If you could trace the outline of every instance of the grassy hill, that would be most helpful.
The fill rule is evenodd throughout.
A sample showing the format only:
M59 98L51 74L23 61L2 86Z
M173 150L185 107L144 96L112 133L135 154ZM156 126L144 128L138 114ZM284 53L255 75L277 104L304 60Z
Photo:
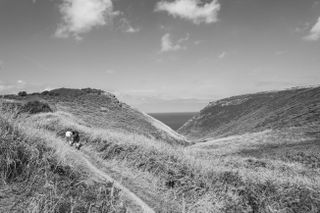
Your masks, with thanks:
M79 104L72 105L68 100L74 98L76 103L80 103L74 95L63 100L56 94L41 95L42 104L24 104L28 100L39 99L39 94L27 97L15 97L13 102L6 100L5 106L9 109L18 110L2 116L0 140L0 212L19 212L22 208L35 212L71 212L88 212L92 208L97 208L91 212L120 212L127 208L132 212L153 212L133 209L129 201L143 201L156 212L265 212L286 212L316 213L320 211L320 180L319 138L317 125L296 125L292 122L285 128L249 131L226 137L208 138L206 142L186 145L155 138L143 133L141 127L134 131L126 130L126 125L116 128L107 123L104 116L98 117L94 112L97 108L92 101L102 94L88 94L88 109ZM63 133L70 128L78 130L84 145L80 151L70 148L63 140ZM103 172L119 182L118 184L101 180ZM132 193L142 200L125 198ZM120 191L121 185L129 189ZM45 106L47 101L50 106L50 110ZM35 202L42 197L40 204ZM305 113L303 117L312 117ZM101 205L106 208L101 210Z
M36 212L34 213L46 212L126 212L123 202L120 199L120 191L114 187L112 182L109 182L102 179L93 171L80 155L68 146L59 138L52 133L35 128L26 123L25 117L18 117L11 112L2 110L0 112L0 212Z
M215 138L252 132L257 132L269 129L284 129L292 127L306 127L313 126L315 127L320 125L320 87L314 88L302 88L285 90L237 96L212 102L179 129L178 132L192 139L211 138Z
M88 126L119 131L132 133L146 136L152 139L157 139L176 144L188 144L185 138L177 133L167 126L148 115L137 110L126 104L119 101L113 94L101 90L86 88L88 89L75 89L62 88L54 90L31 94L25 96L5 95L6 100L14 100L24 102L34 100L41 100L50 104L55 111L62 111L70 113L83 122Z

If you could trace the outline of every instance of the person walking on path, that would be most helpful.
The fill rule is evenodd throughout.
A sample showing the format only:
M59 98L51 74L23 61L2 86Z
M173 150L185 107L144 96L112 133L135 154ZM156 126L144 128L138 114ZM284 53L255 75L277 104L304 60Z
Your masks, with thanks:
M71 131L67 131L65 134L66 139L67 143L71 146L75 145L75 147L79 150L81 148L82 144L80 143L80 139L79 132L75 130Z
M72 145L75 144L75 147L79 150L82 145L81 146L79 132L77 131L72 131L73 135L73 141Z
M70 144L71 146L72 144L73 139L73 135L72 131L68 131L70 130L66 131L65 135L66 139L66 142Z

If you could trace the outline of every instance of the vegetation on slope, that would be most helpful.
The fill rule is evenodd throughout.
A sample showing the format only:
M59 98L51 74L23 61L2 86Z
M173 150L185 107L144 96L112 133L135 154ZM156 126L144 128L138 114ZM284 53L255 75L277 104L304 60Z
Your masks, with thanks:
M0 116L0 212L90 212L126 212L119 197L119 190L115 189L112 183L103 183L97 181L81 167L65 157L71 153L67 153L66 149L56 149L60 140L38 129L28 128L21 124L19 120L14 115L1 111Z
M320 183L319 179L320 171L318 154L320 150L319 144L319 127L316 122L312 122L307 125L289 125L284 129L267 130L253 133L247 131L245 134L216 139L186 147L149 137L144 135L112 128L100 128L87 122L85 118L61 109L55 112L30 115L21 121L21 125L53 135L56 141L69 128L78 130L84 143L82 152L77 152L77 156L88 155L102 169L107 171L138 195L158 212L279 212L306 212L315 213L320 211ZM97 114L91 114L93 120L103 119ZM310 116L306 114L303 119Z
M248 132L257 132L269 129L283 129L291 127L299 127L312 124L316 125L320 125L320 87L310 88L293 89L281 91L261 93L237 96L213 102L212 102L178 130L178 132L191 138L196 139L227 136L247 133Z
M73 116L62 112L33 116L31 122L39 128L47 129L59 134L69 127L78 130L86 142L84 149L90 152L97 153L102 162L109 162L113 169L123 173L127 173L128 183L134 185L138 181L144 181L138 184L145 186L144 190L148 190L149 194L140 194L144 199L149 200L151 206L160 212L295 212L318 212L320 208L320 183L317 178L320 173L320 167L307 165L304 163L320 150L315 148L317 139L305 134L302 129L294 129L290 132L272 131L236 136L194 145L189 147L173 146L160 141L154 141L143 136L88 127L76 121ZM306 149L297 149L304 144ZM318 161L314 158L314 164L318 165ZM133 180L129 181L133 177L141 177ZM270 150L265 153L261 150Z
M98 128L103 128L113 130L120 130L125 132L143 135L152 139L159 139L169 143L182 144L188 144L185 138L168 127L149 116L119 101L113 94L101 90L86 88L88 89L72 89L62 88L43 92L41 94L37 93L27 95L22 97L13 95L6 95L5 98L11 100L29 101L30 100L38 100L47 102L56 109L61 111L68 112L87 123L86 125Z

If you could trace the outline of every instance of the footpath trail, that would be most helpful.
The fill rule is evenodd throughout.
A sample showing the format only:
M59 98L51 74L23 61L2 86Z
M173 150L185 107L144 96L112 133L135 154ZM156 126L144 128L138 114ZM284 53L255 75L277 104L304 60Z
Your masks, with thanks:
M83 158L84 162L91 171L94 174L100 179L110 182L113 182L115 187L119 189L123 192L123 197L125 201L128 208L129 212L136 213L154 213L157 212L153 210L150 206L134 193L129 189L119 182L117 181L109 175L107 174L105 167L103 170L98 168L95 164L98 164L96 159L90 154L90 152L83 150L85 151L82 151L84 159ZM97 163L92 163L95 162Z
M150 202L150 200L155 201L152 196L149 196L148 192L140 188L136 188L134 183L130 183L125 186L117 180L121 180L125 177L119 175L115 175L115 172L110 168L102 163L104 161L96 156L94 152L84 148L80 151L78 151L68 145L63 141L55 138L55 143L48 143L51 147L56 149L58 154L62 159L67 160L72 160L78 166L79 166L94 177L97 180L101 182L112 182L115 188L121 190L122 194L122 198L126 206L129 213L155 213L157 212L144 201L146 197L150 198L148 203L156 204L156 202ZM0 204L1 208L0 212L14 212L14 204L20 199L19 196L9 196L5 187L2 187L0 191ZM142 200L141 195L145 195ZM114 177L108 174L111 173ZM138 197L137 192L140 192ZM130 188L126 187L130 185ZM133 193L133 189L135 189Z

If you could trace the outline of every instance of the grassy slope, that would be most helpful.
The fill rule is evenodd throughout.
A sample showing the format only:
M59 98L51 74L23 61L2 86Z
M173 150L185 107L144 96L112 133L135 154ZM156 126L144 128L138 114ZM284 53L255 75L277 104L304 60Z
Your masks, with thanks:
M320 125L320 87L315 88L310 88L296 89L274 92L270 92L239 96L228 98L211 103L206 107L197 115L190 120L182 127L177 131L180 133L194 139L216 137L222 137L231 135L242 134L249 132L257 132L269 129L278 129L301 126L316 125Z
M320 206L319 199L320 194L318 192L320 185L318 177L320 173L320 163L319 152L320 154L319 138L314 135L305 134L305 129L297 127L284 130L269 130L253 133L247 133L243 135L237 135L224 138L210 140L204 143L198 143L188 148L188 153L202 161L206 161L215 167L215 171L230 171L237 173L237 177L231 180L233 190L232 194L237 196L230 199L243 199L240 191L244 189L248 191L242 193L249 193L249 203L256 212L320 212ZM236 179L240 177L241 181Z
M319 139L316 133L319 129L316 125L300 126L278 130L269 130L241 135L236 135L186 147L174 146L169 143L152 139L140 134L124 132L116 129L106 129L88 125L73 114L66 112L60 111L56 112L34 115L24 120L30 127L60 136L68 128L78 129L85 143L82 153L77 153L87 155L102 170L106 171L129 188L138 195L158 212L315 212L320 212L320 185L319 178L320 172L319 151ZM100 119L96 115L93 119Z
M317 177L320 175L319 159L315 153L320 152L315 135L305 135L304 129L298 128L286 132L270 130L258 133L252 133L215 140L187 147L174 146L158 141L154 141L142 136L88 127L78 122L72 115L60 112L37 115L31 117L29 122L41 129L49 130L58 134L69 127L79 130L86 143L82 151L88 155L111 175L115 178L119 179L157 211L162 212L301 212L318 212L320 208L320 183Z
M168 127L149 116L135 109L124 103L119 102L115 96L111 94L100 90L88 89L68 89L62 88L60 89L53 90L48 93L29 95L26 97L9 96L10 99L31 100L38 99L47 101L58 110L70 113L87 124L85 125L94 127L133 133L146 136L150 138L159 139L170 143L181 144L187 144L186 139Z
M24 118L13 118L12 114L1 111L0 118L0 212L89 212L125 212L125 208L120 200L120 195L118 190L112 184L98 178L85 163L81 158L78 153L71 149L63 142L50 132L46 131L26 125Z

